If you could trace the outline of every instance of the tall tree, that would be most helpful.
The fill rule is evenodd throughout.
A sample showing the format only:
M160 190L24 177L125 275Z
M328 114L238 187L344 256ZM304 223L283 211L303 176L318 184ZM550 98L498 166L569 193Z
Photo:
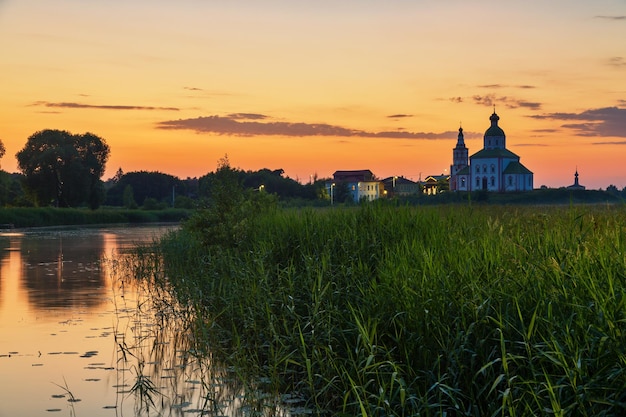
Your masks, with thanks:
M97 208L104 199L104 189L101 179L109 156L110 150L104 139L90 133L81 134L72 134L66 131L56 130L43 130L30 136L24 148L16 154L18 165L25 177L24 186L35 205L55 204L60 207L72 207L87 204L93 209Z

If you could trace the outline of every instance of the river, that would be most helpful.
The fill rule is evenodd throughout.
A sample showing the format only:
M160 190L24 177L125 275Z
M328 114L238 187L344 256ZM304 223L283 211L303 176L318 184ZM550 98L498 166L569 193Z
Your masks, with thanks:
M235 415L236 392L218 386L215 375L207 375L206 361L198 359L185 350L184 335L179 333L176 324L164 319L167 313L156 311L144 300L145 294L133 282L116 276L113 265L138 243L152 240L174 226L39 229L0 232L0 417L17 416L58 416L215 415ZM213 412L207 412L208 400L212 400L221 395L221 406L213 405Z

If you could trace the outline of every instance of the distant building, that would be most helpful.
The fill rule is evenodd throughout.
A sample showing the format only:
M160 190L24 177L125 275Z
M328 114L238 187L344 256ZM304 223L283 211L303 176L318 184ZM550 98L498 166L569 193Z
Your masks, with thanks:
M502 192L521 191L528 191L533 189L533 173L520 163L520 157L506 148L506 137L504 132L498 125L499 117L495 112L490 116L491 126L485 131L483 149L468 157L468 150L464 142L463 129L460 127L456 146L453 150L453 162L451 166L450 191L469 191L482 190Z
M333 183L326 183L326 189L333 204L336 193L336 188L338 185L345 186L353 201L357 203L363 200L368 201L379 199L384 192L384 186L381 181L377 180L374 175L370 170L353 170L351 171L336 171L333 175Z
M571 185L565 188L575 190L584 190L587 188L584 186L579 184L579 175L577 169L576 170L574 176L574 184Z
M386 194L389 197L395 195L399 196L403 196L415 194L419 194L421 188L420 184L404 177L400 176L396 176L392 177L389 177L382 180Z
M426 177L424 181L420 184L423 190L423 193L429 195L434 195L440 193L438 192L447 191L449 187L450 176L442 174L440 175L431 175Z

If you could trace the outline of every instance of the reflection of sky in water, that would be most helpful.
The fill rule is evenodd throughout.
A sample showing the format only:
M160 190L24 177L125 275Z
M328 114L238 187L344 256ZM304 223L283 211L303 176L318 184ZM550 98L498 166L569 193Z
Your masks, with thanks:
M227 378L220 367L214 366L207 360L198 360L189 353L189 340L183 321L162 319L173 316L172 302L154 305L141 298L145 291L114 276L110 262L102 262L103 258L119 260L128 249L138 242L151 240L167 229L152 227L59 230L0 234L0 416L31 415L107 417L145 415L180 416L200 415L200 410L208 408L216 415L238 416L251 415L243 403L240 385ZM136 408L142 405L130 391L140 372L149 377L161 395L154 398L159 412L141 413ZM283 411L269 408L264 415L288 415ZM69 403L66 388L80 401Z
M118 405L120 398L116 385L124 385L124 375L120 376L119 356L114 337L120 326L130 330L130 325L122 323L138 319L127 312L123 316L114 312L120 301L130 303L126 308L136 307L135 293L129 285L123 294L115 288L102 257L115 258L118 252L137 242L151 239L164 230L144 228L54 230L33 232L0 234L0 348L0 415L42 415L48 410L61 409L61 415L69 415L68 403L65 398L53 398L53 395L65 393L57 385L66 385L80 401L73 404L76 415L112 415L112 410L103 407Z

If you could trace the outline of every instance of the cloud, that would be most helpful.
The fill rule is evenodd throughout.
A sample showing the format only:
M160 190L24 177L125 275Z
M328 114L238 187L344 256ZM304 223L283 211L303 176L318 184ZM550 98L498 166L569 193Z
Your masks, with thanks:
M606 108L591 109L578 113L551 113L540 115L528 116L537 119L542 119L559 120L567 122L560 127L574 130L578 136L597 137L626 137L626 109L615 107L604 107Z
M386 116L388 118L398 119L401 118L408 118L413 117L413 115L407 114L395 114Z
M81 103L69 102L55 102L37 101L32 104L32 106L40 106L54 108L88 109L118 110L151 110L179 111L181 109L174 107L163 107L141 106L119 105L94 105Z
M626 141L605 141L601 142L594 142L591 144L596 145L626 145Z
M456 103L462 103L464 101L462 97L452 97L448 99L450 100L449 101Z
M486 85L478 85L479 88L487 88L491 89L498 88L510 88L529 89L533 89L537 87L530 85L516 85L496 84L488 84Z
M623 57L611 57L610 59L609 57L608 63L609 65L614 67L621 68L626 67L626 59Z
M250 113L233 113L228 115L229 118L236 120L259 120L266 119L268 116L260 114Z
M197 133L210 133L220 135L227 135L248 137L261 136L312 137L321 136L377 138L422 139L434 140L441 139L450 140L456 138L458 131L434 132L409 132L404 130L375 132L353 129L322 123L285 122L265 121L268 116L245 113L235 113L227 116L221 116L217 115L187 119L164 121L157 124L157 128L161 129L182 130L191 130ZM464 132L467 138L482 137L480 133ZM255 116L243 118L240 115Z
M484 105L486 106L503 105L510 109L521 108L519 107L535 110L539 110L542 105L541 103L528 101L512 98L505 96L500 96L498 97L494 94L490 94L486 95L474 95L472 98L476 104Z
M626 20L626 15L609 16L605 15L599 15L594 17L600 19L613 20Z

